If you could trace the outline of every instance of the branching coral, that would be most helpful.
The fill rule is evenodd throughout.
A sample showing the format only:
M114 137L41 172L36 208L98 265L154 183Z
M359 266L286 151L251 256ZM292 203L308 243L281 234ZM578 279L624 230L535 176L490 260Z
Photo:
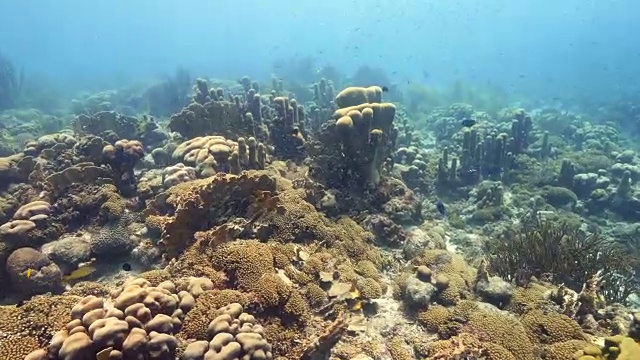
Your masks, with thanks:
M172 116L169 125L170 129L188 138L205 135L216 134L232 138L249 135L256 136L262 140L267 139L264 135L265 129L260 116L260 97L253 91L250 96L247 92L248 103L238 97L230 101L225 100L223 89L210 89L206 80L197 79L195 87L196 93L193 102L176 114ZM254 100L254 96L257 96L257 104ZM257 112L252 110L257 105Z
M269 120L270 140L273 143L275 154L282 158L300 161L306 157L306 152L304 148L305 143L304 132L305 134L304 124L305 116L303 107L297 103L296 99L290 99L286 97L275 97L272 102L274 109Z

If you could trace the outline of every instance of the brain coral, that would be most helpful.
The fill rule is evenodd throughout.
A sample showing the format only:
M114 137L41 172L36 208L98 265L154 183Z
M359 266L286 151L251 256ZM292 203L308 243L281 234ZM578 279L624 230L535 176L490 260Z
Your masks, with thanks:
M127 227L131 221L130 216L126 214L116 219L111 220L106 224L104 225L96 235L92 236L89 243L90 245L91 252L98 257L103 257L120 255L128 253L134 245L133 241L130 236L127 230Z

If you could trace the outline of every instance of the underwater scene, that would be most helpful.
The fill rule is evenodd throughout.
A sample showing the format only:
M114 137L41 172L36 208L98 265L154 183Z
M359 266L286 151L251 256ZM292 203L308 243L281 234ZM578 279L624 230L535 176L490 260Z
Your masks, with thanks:
M632 1L532 1L246 0L242 2L145 0L65 1L0 1L0 360L640 360L640 42L640 7Z

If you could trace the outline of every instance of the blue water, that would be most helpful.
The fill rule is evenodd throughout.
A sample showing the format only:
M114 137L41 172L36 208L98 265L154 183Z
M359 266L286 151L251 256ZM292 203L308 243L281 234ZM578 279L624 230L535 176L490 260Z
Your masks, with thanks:
M508 92L531 96L558 97L578 94L598 97L635 89L640 74L640 6L636 1L554 0L499 1L495 0L434 1L418 0L306 0L180 1L158 0L61 1L29 0L22 1L0 0L0 51L25 70L65 89L105 89L172 73L177 65L185 66L193 75L228 78L246 75L259 80L287 73L286 66L275 67L273 63L313 57L315 66L332 65L349 75L360 65L379 67L387 72L392 81L401 85L418 82L444 86L459 78L470 84L500 86Z

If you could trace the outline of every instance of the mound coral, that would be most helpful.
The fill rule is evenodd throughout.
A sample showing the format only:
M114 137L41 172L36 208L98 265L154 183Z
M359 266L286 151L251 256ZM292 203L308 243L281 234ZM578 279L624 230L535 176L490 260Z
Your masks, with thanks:
M33 248L23 247L13 251L6 261L6 271L10 278L12 284L18 292L28 295L45 293L49 291L56 292L62 290L61 281L62 275L59 267L54 263L45 255Z
M70 311L80 298L76 296L60 296L38 295L23 303L21 307L13 306L0 306L0 351L0 355L4 355L8 352L20 353L29 348L28 352L47 345L57 331L65 326L70 320ZM17 359L14 357L0 356L3 359Z
M574 360L602 360L607 359L630 360L640 358L640 345L632 338L619 335L616 336L605 338L604 346L600 348L592 344L587 345L583 349L576 352L573 357Z
M475 269L469 267L461 256L444 250L426 250L422 256L417 257L412 260L413 264L420 266L423 265L433 272L430 282L433 286L431 293L438 302L444 305L454 305L458 303L463 299L467 299L472 298L472 290L470 287L474 280L476 275ZM411 284L411 278L406 283Z
M162 184L165 189L167 189L177 184L197 179L196 178L196 173L194 168L185 165L179 162L178 164L164 168L162 172Z
M57 193L61 192L73 184L90 184L98 182L101 179L108 179L112 177L112 174L107 170L101 167L96 166L92 163L82 163L66 168L59 172L54 173L47 177L46 180L56 194Z

